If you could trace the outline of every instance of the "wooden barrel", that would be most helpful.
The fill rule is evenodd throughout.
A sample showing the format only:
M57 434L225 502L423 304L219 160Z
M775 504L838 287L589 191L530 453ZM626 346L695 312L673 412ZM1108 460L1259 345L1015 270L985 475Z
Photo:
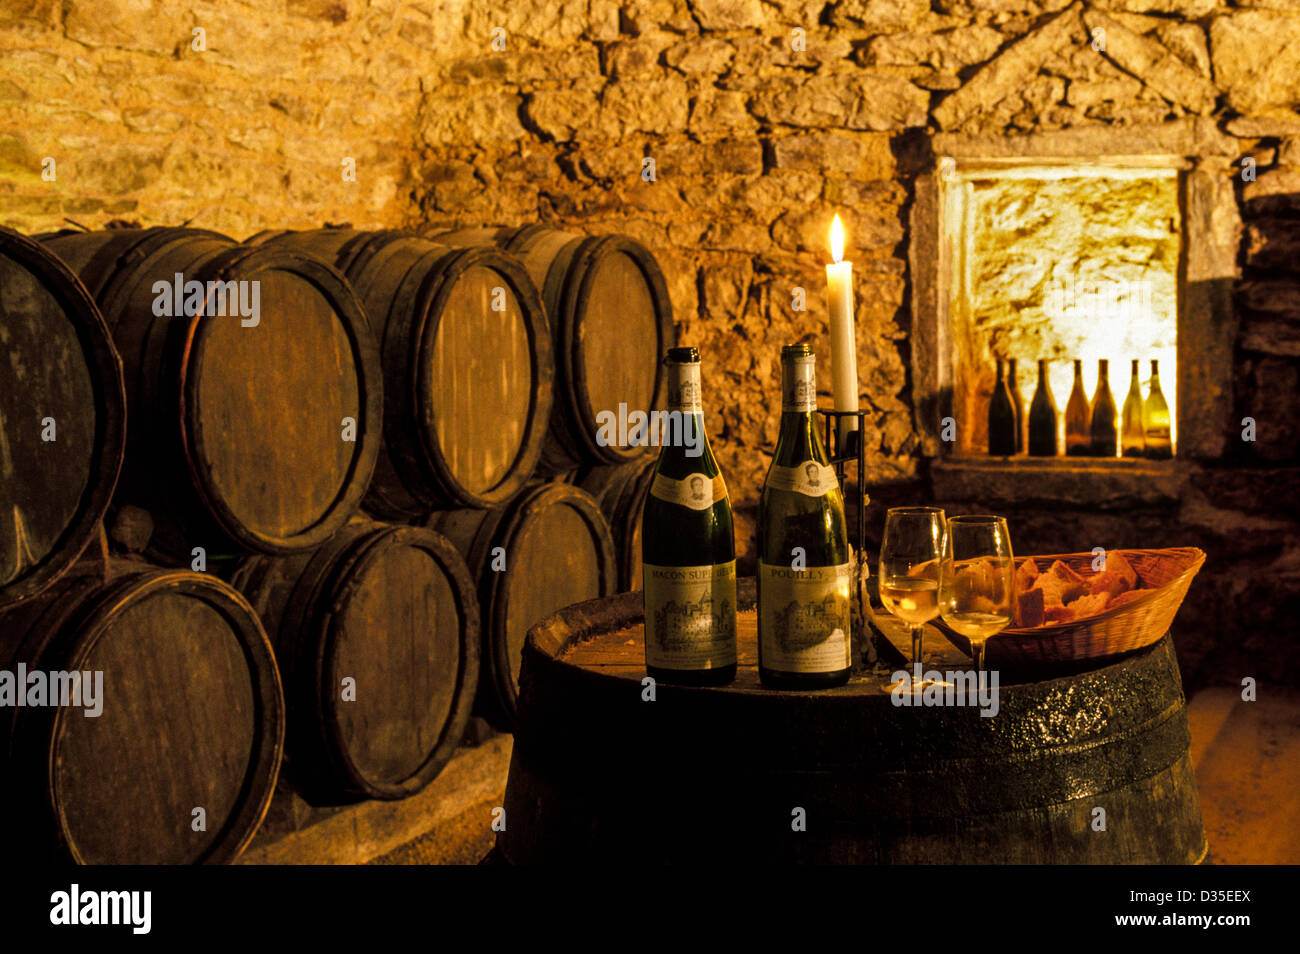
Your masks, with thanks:
M125 396L121 363L101 313L74 273L40 244L0 227L0 529L0 607L9 606L38 592L70 567L93 537L109 504L121 466L125 437Z
M536 289L519 262L496 248L450 248L407 233L327 229L264 236L266 244L294 249L332 263L347 275L381 334L386 396L383 449L366 501L367 510L392 519L421 518L437 507L492 507L512 497L532 475L541 453L551 410L554 364L545 315Z
M609 521L618 556L619 592L640 590L643 584L641 547L642 533L642 516L657 462L657 458L650 458L632 464L592 468L581 480L580 486L592 495Z
M671 305L662 273L652 254L641 244L623 235L587 236L534 225L516 229L475 229L435 234L434 241L467 246L495 244L518 257L540 290L554 337L557 371L555 408L552 415L551 439L544 450L542 464L547 473L556 473L591 463L625 463L647 452L645 447L600 443L597 415L604 411L617 415L622 404L630 412L661 408L667 391L661 357L675 342Z
M126 462L116 502L152 512L155 528L147 553L165 561L189 560L196 545L213 555L230 549L279 554L318 545L346 522L360 504L378 453L382 405L377 346L356 298L342 276L328 266L278 247L245 247L217 234L179 229L149 229L55 236L46 243L78 272L97 299L123 357L128 385L129 427ZM209 297L207 309L224 315L167 317L175 276L202 283ZM243 289L249 317L215 295Z
M1153 647L1068 677L999 685L997 713L986 719L975 706L896 707L883 674L855 674L845 687L813 693L761 689L757 672L753 581L739 587L739 670L735 684L721 688L656 687L654 701L645 701L641 594L627 594L570 608L535 626L524 649L517 727L505 799L506 825L496 845L510 863L607 861L732 862L1188 864L1202 860L1207 852L1189 756L1187 718L1172 641L1167 637Z
M473 582L459 553L444 537L429 529L355 521L316 551L284 557L252 557L239 567L232 580L262 616L272 637L283 678L289 722L284 773L301 795L314 804L340 804L365 798L400 799L420 791L443 769L464 734L478 677L479 613Z
M562 607L615 592L617 584L614 545L607 522L594 500L579 488L568 483L533 484L506 506L490 511L460 510L434 513L428 525L447 536L462 553L477 584L483 620L480 681L474 710L499 728L509 731L514 721L521 651L525 636L534 623Z
M91 864L223 863L236 857L253 836L269 804L280 763L284 729L284 704L271 646L254 611L238 593L213 576L122 561L111 564L111 579L80 567L0 619L0 668L19 671L50 673L90 673L82 685L97 684L98 716L82 697L82 707L44 705L0 706L0 736L9 758L0 821L6 843L24 846L14 857L56 858Z

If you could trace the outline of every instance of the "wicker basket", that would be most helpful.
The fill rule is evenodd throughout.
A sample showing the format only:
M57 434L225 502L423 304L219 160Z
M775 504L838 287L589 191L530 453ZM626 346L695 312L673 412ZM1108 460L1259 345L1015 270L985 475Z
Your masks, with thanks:
M1207 556L1200 549L1188 547L1144 550L1118 550L1137 572L1144 591L1142 596L1122 606L1073 622L1033 628L1009 628L990 638L987 645L987 664L991 666L1043 665L1103 657L1143 648L1156 642L1167 632L1194 578ZM1041 571L1046 571L1054 561L1060 560L1085 577L1091 575L1094 553L1033 556ZM963 645L966 640L953 634Z

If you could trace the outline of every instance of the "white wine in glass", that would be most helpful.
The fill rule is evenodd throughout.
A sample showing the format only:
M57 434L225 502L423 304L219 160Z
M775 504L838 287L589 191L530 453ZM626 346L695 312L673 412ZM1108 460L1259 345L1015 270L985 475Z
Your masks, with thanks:
M938 599L940 614L945 624L969 640L975 668L982 671L986 641L1011 624L1014 593L1014 561L1008 529L1004 517L978 515L953 517L947 521L943 559L940 566Z
M910 624L921 625L938 617L938 584L936 580L921 578L893 577L879 585L881 601L889 613Z
M881 602L888 612L909 625L911 631L913 662L921 662L922 626L938 617L939 561L943 552L944 515L943 509L926 507L901 507L888 510L880 555L878 583Z

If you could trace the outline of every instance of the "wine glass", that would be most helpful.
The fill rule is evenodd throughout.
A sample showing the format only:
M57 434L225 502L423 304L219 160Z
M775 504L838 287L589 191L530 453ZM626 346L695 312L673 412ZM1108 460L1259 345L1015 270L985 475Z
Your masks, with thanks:
M881 601L887 611L910 626L913 662L921 662L923 625L939 616L938 593L944 531L944 510L930 507L897 507L887 511L879 562L878 584Z
M982 670L987 639L1006 628L1013 618L1014 563L1009 532L1004 518L988 515L952 517L947 522L943 558L941 562L938 600L941 617L949 627L969 640L976 670Z

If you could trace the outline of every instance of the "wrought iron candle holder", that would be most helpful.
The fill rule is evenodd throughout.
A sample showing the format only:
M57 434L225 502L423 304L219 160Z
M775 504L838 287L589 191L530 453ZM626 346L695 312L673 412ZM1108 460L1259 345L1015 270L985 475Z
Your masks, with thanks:
M837 411L818 408L825 421L825 443L846 501L849 497L845 465L856 460L857 465L854 501L856 505L856 532L853 542L856 562L856 604L853 611L853 634L855 649L855 667L872 668L878 657L872 622L872 614L868 589L869 567L866 551L866 509L869 499L865 487L865 445L862 439L868 411ZM841 447L839 421L843 418L856 419L856 428L847 432Z

